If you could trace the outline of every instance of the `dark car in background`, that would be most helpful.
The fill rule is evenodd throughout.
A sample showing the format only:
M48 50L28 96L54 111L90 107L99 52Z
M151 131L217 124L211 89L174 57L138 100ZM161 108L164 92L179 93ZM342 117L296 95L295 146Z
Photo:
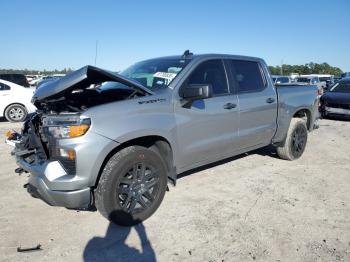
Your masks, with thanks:
M336 77L335 75L334 80L334 84L338 83L341 79L341 77Z
M341 73L341 78L345 78L350 77L350 72L346 72L342 74Z
M28 87L30 87L30 84L29 84L27 79L25 75L21 74L0 74L0 79L1 79L17 84L21 86Z
M322 117L332 116L346 118L350 118L350 77L344 78L330 88L329 91L324 94L321 98L321 105L320 110Z

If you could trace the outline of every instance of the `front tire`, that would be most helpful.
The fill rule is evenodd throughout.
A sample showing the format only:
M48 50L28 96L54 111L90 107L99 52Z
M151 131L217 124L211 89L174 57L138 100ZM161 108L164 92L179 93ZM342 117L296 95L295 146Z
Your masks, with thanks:
M160 155L156 151L139 146L131 146L121 150L111 157L104 168L97 187L95 191L95 204L100 213L112 222L122 226L131 226L140 223L149 217L156 211L163 199L165 194L167 183L167 175L166 166Z
M301 157L305 149L307 143L308 133L305 120L298 118L292 118L289 129L288 130L287 137L284 146L280 147L277 147L277 154L278 154L280 158L291 161L297 159Z
M10 122L21 122L25 120L28 114L28 113L26 109L23 105L17 104L13 104L9 106L6 109L4 114L6 119Z

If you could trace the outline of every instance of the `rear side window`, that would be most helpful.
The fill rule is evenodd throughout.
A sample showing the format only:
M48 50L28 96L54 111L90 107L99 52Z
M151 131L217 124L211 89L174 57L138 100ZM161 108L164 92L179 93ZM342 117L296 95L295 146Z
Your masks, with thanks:
M200 64L191 74L188 79L187 83L188 85L195 84L210 84L212 87L213 95L219 95L228 94L228 88L226 76L222 60L218 59L206 61Z
M0 91L10 90L11 89L10 86L7 85L3 83L0 83Z
M228 65L229 63L229 68L232 76L238 87L237 88L239 93L250 92L257 92L263 90L265 86L264 80L262 75L262 71L258 63L253 61L233 60L229 60Z

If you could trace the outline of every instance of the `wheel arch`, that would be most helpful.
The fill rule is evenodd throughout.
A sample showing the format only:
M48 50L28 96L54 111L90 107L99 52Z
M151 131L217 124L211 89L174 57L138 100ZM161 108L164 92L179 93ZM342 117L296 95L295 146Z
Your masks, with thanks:
M312 129L312 115L310 109L309 109L305 107L300 107L302 108L297 108L293 113L289 115L290 119L288 125L284 128L286 128L281 140L275 141L274 140L273 145L278 146L276 147L283 146L284 146L285 143L287 138L287 134L290 126L290 124L293 118L298 118L305 119L308 131L311 131Z
M155 135L149 135L135 138L126 141L120 144L111 150L106 156L99 170L98 175L95 182L95 187L98 185L101 175L105 166L111 157L118 152L123 149L130 146L136 146L134 145L142 146L147 148L151 148L152 150L156 150L164 160L167 168L168 174L168 179L172 184L176 185L176 173L174 163L173 153L173 149L170 142L165 138L161 136Z
M306 108L300 108L293 114L292 118L301 118L306 120L306 124L309 131L312 130L312 115L310 109Z

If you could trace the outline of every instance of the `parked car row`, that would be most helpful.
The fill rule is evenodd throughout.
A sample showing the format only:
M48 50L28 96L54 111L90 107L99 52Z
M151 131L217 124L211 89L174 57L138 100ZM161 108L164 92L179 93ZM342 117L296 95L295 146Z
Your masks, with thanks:
M327 74L318 74L302 75L298 75L292 74L291 76L279 75L272 75L272 78L275 84L285 84L297 82L299 83L314 84L322 87L325 92L327 90L342 79L348 77L350 77L350 72L345 72L347 73L344 73L339 77L333 75Z
M1 103L0 106L0 116L4 116L10 121L21 121L21 118L27 114L31 110L21 102L24 98L27 102L30 100L27 95L19 97L16 102L14 98L17 94L24 93L18 90L23 90L24 87L27 88L35 86L37 88L42 85L52 81L58 80L64 76L64 74L58 74L46 76L38 75L8 74L0 74L0 98ZM319 97L328 90L332 90L333 94L338 88L337 82L342 81L342 85L350 76L350 72L346 72L341 75L341 77L336 77L332 75L322 74L300 75L296 76L276 75L271 76L272 80L275 85L281 85L295 83L309 85L317 85L319 90ZM10 94L12 98L11 102L20 105L25 108L20 110L17 105L15 109L9 110L7 113L3 110L8 108L9 104L9 99L2 99ZM328 115L323 107L323 116ZM13 111L20 112L20 114L14 115ZM10 84L6 84L2 80L6 81ZM13 90L11 90L10 86L14 86ZM28 92L32 94L32 91Z
M289 76L281 75L272 75L272 79L275 84L281 84L298 83L310 85L316 85L320 88L325 88L327 85L327 81L330 81L330 74L328 79L328 75L326 75L321 77L318 75L300 75L293 78Z
M274 75L272 77L273 83L278 86L278 85L282 86L287 84L296 83L303 85L317 85L319 92L320 103L319 110L322 118L329 117L345 118L350 119L350 74L344 73L340 79L331 75L303 75L295 77L293 81L290 76ZM345 76L349 75L349 77Z
M63 74L57 74L45 76L39 75L33 75L15 74L12 73L8 74L0 74L0 79L8 81L24 87L28 87L35 86L37 87L47 82L48 82L59 79L65 75Z

